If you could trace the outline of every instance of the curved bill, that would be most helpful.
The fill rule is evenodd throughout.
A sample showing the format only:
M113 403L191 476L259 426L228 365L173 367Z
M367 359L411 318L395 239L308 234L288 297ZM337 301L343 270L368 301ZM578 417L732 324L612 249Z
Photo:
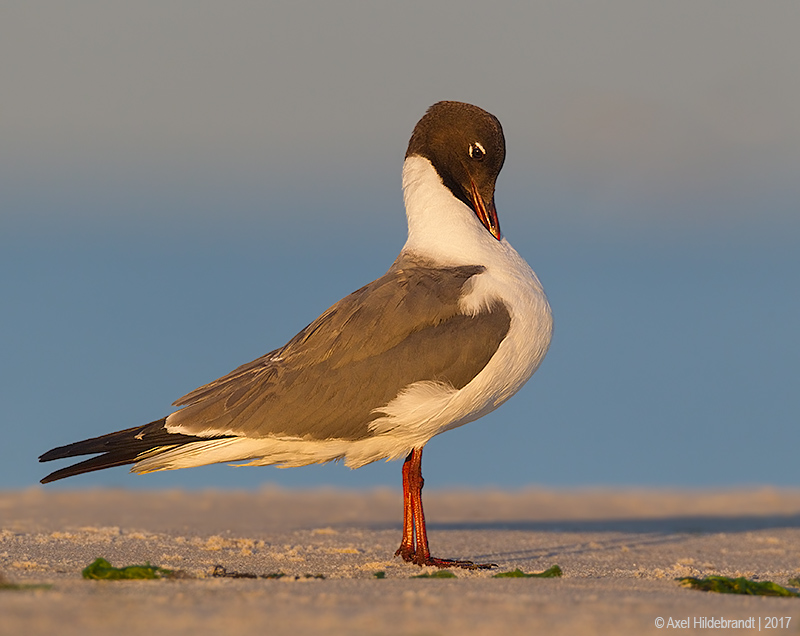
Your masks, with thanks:
M480 193L474 181L471 180L471 188L470 197L476 214L481 222L486 228L498 241L502 238L497 215L493 198L487 205Z

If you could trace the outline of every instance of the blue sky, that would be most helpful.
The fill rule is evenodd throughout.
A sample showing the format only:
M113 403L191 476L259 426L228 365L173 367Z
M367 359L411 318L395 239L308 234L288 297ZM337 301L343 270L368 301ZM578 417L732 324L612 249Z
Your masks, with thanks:
M283 343L334 301L384 272L406 238L399 169L411 129L428 105L443 98L470 101L498 115L505 129L509 152L496 198L503 232L540 275L553 304L557 333L545 364L519 395L490 417L434 439L426 450L425 473L431 487L625 485L720 487L747 484L796 485L800 375L800 158L799 5L794 3L630 2L603 2L213 3L5 3L0 24L2 101L0 105L0 385L2 389L0 488L27 487L48 471L35 457L53 446L163 417L176 397ZM297 469L211 467L135 478L120 469L74 478L63 486L210 487L398 485L401 465L380 463L352 472L338 465Z

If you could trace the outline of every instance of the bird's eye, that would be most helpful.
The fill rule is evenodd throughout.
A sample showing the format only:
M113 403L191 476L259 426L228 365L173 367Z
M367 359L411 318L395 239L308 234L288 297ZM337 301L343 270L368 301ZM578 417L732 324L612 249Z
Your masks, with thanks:
M484 159L486 153L484 147L477 141L469 145L469 153L471 158L477 161L480 161Z

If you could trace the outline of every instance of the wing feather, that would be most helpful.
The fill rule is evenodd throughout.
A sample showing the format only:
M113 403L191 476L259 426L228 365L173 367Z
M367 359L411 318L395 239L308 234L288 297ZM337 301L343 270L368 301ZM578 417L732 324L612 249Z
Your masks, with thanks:
M488 362L507 333L511 320L505 305L498 303L473 316L461 313L458 304L468 280L484 271L482 266L435 268L401 257L385 275L336 303L285 345L180 398L174 405L185 407L168 417L167 429L189 435L238 435L252 437L282 436L309 439L360 439L371 435L368 424L377 417L373 410L388 403L405 387L417 381L439 381L462 389Z

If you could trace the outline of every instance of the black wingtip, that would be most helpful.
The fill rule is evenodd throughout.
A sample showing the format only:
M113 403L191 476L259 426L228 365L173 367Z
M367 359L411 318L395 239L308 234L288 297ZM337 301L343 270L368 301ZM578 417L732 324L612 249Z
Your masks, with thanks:
M55 471L47 475L47 476L40 480L40 484L47 484L64 478L73 475L71 474L61 474L67 469L61 469L63 470Z
M111 467L134 463L140 454L160 444L163 439L171 435L164 429L166 417L143 426L135 427L76 442L49 450L39 457L39 463L85 455L99 454L98 456L53 472L42 479L40 483L45 484L72 476ZM186 436L177 435L178 440Z
M49 474L39 482L43 484L49 483L69 477L77 475L123 465L135 463L136 457L129 453L119 452L114 452L101 455L58 470Z
M89 454L106 453L122 447L134 445L141 446L141 441L143 436L157 430L163 430L166 418L162 418L146 425L127 429L83 440L49 450L39 457L39 462L44 462Z
M40 483L45 484L72 476L118 466L136 463L142 454L160 448L166 449L200 441L207 441L208 438L169 432L165 427L166 417L143 426L135 427L51 449L39 457L39 463L84 455L99 455L89 459L53 472L42 479Z

